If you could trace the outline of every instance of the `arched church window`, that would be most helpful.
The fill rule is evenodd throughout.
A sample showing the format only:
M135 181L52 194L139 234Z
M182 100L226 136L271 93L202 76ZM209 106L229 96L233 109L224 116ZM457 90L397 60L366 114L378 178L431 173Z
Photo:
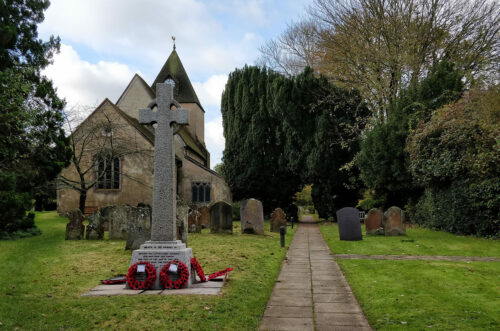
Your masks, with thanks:
M120 189L120 184L121 163L119 157L108 154L104 154L99 156L96 161L96 171L97 189Z
M210 183L202 182L193 182L192 185L192 202L210 202L211 200L211 188Z

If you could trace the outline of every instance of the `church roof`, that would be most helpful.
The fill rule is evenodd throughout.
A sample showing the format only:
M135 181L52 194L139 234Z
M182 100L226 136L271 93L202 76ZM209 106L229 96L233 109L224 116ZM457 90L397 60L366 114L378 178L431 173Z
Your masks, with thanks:
M157 83L163 83L168 77L174 80L176 85L175 88L174 96L177 101L181 103L196 103L203 109L196 94L187 74L177 53L175 49L174 49L159 73L151 87L155 91L157 91L155 87Z

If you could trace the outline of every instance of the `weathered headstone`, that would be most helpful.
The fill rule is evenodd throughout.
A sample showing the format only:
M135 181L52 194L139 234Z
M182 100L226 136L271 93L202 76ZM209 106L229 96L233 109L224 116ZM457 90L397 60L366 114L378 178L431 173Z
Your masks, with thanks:
M263 206L261 201L254 199L249 199L241 201L240 206L240 211L241 229L242 233L252 233L262 235L264 234L264 223Z
M155 131L154 172L153 199L151 240L140 246L140 249L133 251L130 266L141 261L147 261L153 264L157 271L157 279L153 289L160 289L160 272L162 267L172 260L178 260L182 262L191 270L191 264L192 250L179 240L175 240L177 235L176 225L177 221L177 214L176 191L174 134L178 131L179 125L189 124L189 111L185 109L173 98L174 86L173 80L167 80L166 83L157 83L156 88L156 99L151 102L147 109L140 109L139 114L139 121L143 124L158 124ZM187 287L195 280L194 275L191 271ZM177 110L172 110L172 106L176 106ZM152 110L157 105L157 112ZM187 237L187 227L185 232Z
M232 209L231 205L223 201L218 202L213 204L210 208L210 225L211 233L228 233L233 234L232 215Z
M200 223L202 228L209 228L210 226L210 210L207 206L203 206L198 209L201 215L200 218Z
M122 240L126 240L128 233L128 225L130 221L130 215L132 212L130 206L123 205L121 206L110 206L106 211L106 218L109 225L109 239L116 240L114 239Z
M336 212L338 224L340 240L351 241L357 241L362 239L361 227L359 217L359 212L356 208L348 207L344 207Z
M277 208L272 212L271 217L271 232L280 232L280 227L282 226L286 226L286 216L282 209L281 208Z
M99 216L99 211L98 211L88 217L89 223L86 227L85 239L89 240L102 240L104 237L104 227Z
M379 209L374 208L369 210L364 219L366 234L384 234L383 221L384 216L383 211Z
M67 215L70 221L66 226L66 231L65 240L79 240L84 238L84 232L85 228L83 224L84 218L80 210L78 209L73 209L68 212Z
M191 233L200 233L201 231L201 221L200 223L201 213L195 209L188 214L188 232Z
M404 211L397 207L393 206L387 210L384 214L383 223L385 231L385 236L390 236L405 235L405 218Z
M127 236L126 247L127 250L130 249L132 250L137 249L148 240L150 240L151 234L151 209L149 208L131 207L129 216Z

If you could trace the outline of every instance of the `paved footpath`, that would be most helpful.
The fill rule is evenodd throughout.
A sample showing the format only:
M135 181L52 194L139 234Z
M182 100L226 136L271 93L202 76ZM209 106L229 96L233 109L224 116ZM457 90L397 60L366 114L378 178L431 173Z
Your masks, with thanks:
M260 330L327 330L331 331L356 330L372 330L342 273L338 265L333 259L329 249L322 237L317 224L300 223L287 253L287 258L283 263L281 271L272 293L260 325ZM312 221L304 217L303 222Z

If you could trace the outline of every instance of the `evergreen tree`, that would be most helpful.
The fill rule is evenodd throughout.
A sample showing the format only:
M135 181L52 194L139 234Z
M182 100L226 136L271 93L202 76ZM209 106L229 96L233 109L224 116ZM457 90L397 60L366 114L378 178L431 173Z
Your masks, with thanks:
M408 154L405 150L406 142L411 129L417 126L420 122L429 120L433 111L443 105L456 100L461 96L463 88L462 74L456 70L453 64L445 60L435 66L424 80L415 86L403 91L396 101L391 106L391 110L387 122L377 122L362 142L361 151L357 158L357 164L360 170L361 178L367 187L375 192L374 198L385 202L384 207L389 207L395 205L403 207L411 200L417 199L422 190L415 183L408 169L409 163Z
M37 25L43 21L43 13L49 6L49 1L33 1L11 0L0 2L0 84L2 88L0 92L0 185L0 231L12 232L19 229L24 230L33 227L33 216L25 217L25 211L31 208L31 201L37 188L55 177L67 162L69 155L66 139L62 127L63 123L62 110L65 102L58 98L51 81L41 75L40 71L49 64L53 53L59 49L59 39L51 37L48 43L38 39Z

